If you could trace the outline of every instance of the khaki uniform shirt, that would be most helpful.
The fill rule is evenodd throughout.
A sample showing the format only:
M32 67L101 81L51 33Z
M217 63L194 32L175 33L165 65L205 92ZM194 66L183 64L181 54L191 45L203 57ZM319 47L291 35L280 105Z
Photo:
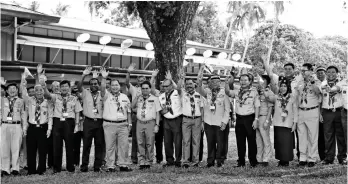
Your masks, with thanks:
M341 91L341 100L344 108L347 109L348 109L348 97L347 99L348 93L347 95L348 89L348 79L344 79L337 84L340 87Z
M230 103L229 98L225 93L224 88L221 88L217 95L217 97L215 103L216 105L215 110L212 110L212 91L208 88L206 89L207 97L204 101L204 109L203 107L204 113L204 119L203 117L204 122L210 125L219 126L221 125L221 123L227 124L229 119L230 107Z
M344 102L343 100L342 102L342 93L338 92L330 99L330 97L328 91L325 89L322 88L327 85L327 80L324 80L321 85L320 89L322 93L322 108L329 109L342 107ZM338 85L339 87L339 82L335 85ZM333 103L330 103L331 102Z
M100 91L98 91L95 99L94 99L92 94L90 90L88 89L83 89L82 93L83 109L83 113L85 117L92 118L92 119L97 118L101 119L103 115L103 102ZM94 107L94 101L95 101L96 107Z
M244 93L242 97L242 101L240 98L239 100L239 90L232 90L232 93L234 94L236 101L236 105L235 103L236 109L236 114L244 116L246 115L250 115L255 113L255 109L261 106L260 102L260 98L258 93L255 87L251 87L249 90L249 92Z
M269 110L269 106L270 107L274 106L273 103L272 103L268 100L266 99L268 98L272 98L273 95L274 97L274 93L270 90L266 91L264 91L264 93L260 95L260 108L259 115L262 116L267 116Z
M23 99L16 97L16 99L13 104L13 112L12 116L8 116L10 111L10 103L9 99L5 97L1 97L1 121L21 121L22 125L26 124L27 122L25 107L25 104Z
M171 107L173 111L173 114L172 114L169 112L168 111L165 115L164 113L164 117L169 119L173 119L181 115L182 115L182 105L180 97L177 90L174 90L170 97L171 101ZM166 93L162 93L159 98L160 99L160 103L163 108L166 104Z
M45 98L41 104L37 104L36 98L34 97L29 97L27 102L26 103L26 109L28 117L28 123L36 125L38 124L42 125L43 124L47 124L48 122L48 129L50 130L52 129L53 119L52 121L53 114L53 110L52 106L49 105L49 101L46 99ZM35 116L37 105L40 105L40 117L39 121L41 122L36 122L36 114ZM23 129L27 130L27 126Z
M137 112L137 119L141 121L145 121L156 120L157 112L160 112L158 111L162 110L158 97L156 97L150 94L150 95L145 101L142 95L137 98L136 106Z
M131 113L131 107L129 99L125 94L121 93L119 93L118 100L118 102L115 96L108 92L107 91L105 95L103 98L104 105L103 118L104 119L107 121L120 121L127 120L128 118L128 113Z
M195 91L192 96L193 96L194 100L195 108L194 114L192 114L192 110L190 98L191 96L189 93L184 90L182 90L181 98L182 100L183 115L191 117L198 117L202 115L201 110L202 107L204 107L204 103L203 98L199 93Z
M67 95L67 108L65 114L63 114L62 109L63 111L63 97L59 94L51 94L51 100L54 106L53 117L58 118L71 118L75 119L76 115L76 113L78 113L83 110L80 103L77 98L77 97L71 95ZM64 116L64 115L66 115L68 116Z
M304 108L311 108L319 105L321 101L320 95L316 95L312 89L312 85L315 85L320 87L321 82L318 80L314 83L316 84L311 84L307 83L307 92L305 92L305 81L303 80L299 82L296 87L297 95L299 107ZM304 100L307 99L307 102Z

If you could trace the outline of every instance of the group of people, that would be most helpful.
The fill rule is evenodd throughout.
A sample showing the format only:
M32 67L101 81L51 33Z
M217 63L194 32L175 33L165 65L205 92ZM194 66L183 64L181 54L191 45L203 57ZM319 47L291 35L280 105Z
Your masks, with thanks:
M203 137L205 132L207 149L207 167L222 167L227 159L230 122L236 121L235 130L238 154L237 167L245 167L246 139L248 143L248 158L251 168L258 165L267 166L273 154L270 138L270 125L274 125L274 142L275 158L279 161L277 166L287 166L294 158L293 150L297 148L298 165L312 167L320 160L325 164L332 164L335 158L336 142L338 147L337 159L340 164L346 164L347 140L347 79L338 80L339 69L334 66L314 68L310 63L303 64L300 75L294 76L294 63L284 64L285 76L279 76L273 73L269 65L264 63L267 74L257 78L258 84L254 84L254 75L232 69L223 86L219 75L214 74L204 79L204 66L201 67L196 80L186 77L182 69L179 73L179 79L176 84L168 71L165 80L161 82L159 91L154 87L158 71L154 71L149 81L143 76L137 76L137 87L130 84L130 75L134 70L134 64L128 68L124 87L117 79L109 77L109 73L104 67L97 71L92 71L92 67L88 67L83 71L81 80L77 82L65 80L52 82L52 89L48 89L41 64L37 68L36 85L29 88L24 74L20 85L13 83L1 87L1 175L18 175L20 167L20 155L26 155L25 165L29 174L45 174L47 166L53 168L53 173L62 172L63 140L66 152L66 170L73 173L78 166L81 172L88 172L90 152L94 139L94 172L100 172L104 164L106 172L115 172L117 167L123 172L131 172L130 163L139 164L140 170L150 168L155 158L154 148L156 147L156 162L160 164L164 160L162 152L164 141L165 158L166 162L162 167L198 167L203 155ZM132 143L130 159L128 138L132 132ZM89 88L83 88L86 77L90 77L88 82ZM239 77L239 86L234 83L236 77ZM80 153L81 141L83 143L82 158Z

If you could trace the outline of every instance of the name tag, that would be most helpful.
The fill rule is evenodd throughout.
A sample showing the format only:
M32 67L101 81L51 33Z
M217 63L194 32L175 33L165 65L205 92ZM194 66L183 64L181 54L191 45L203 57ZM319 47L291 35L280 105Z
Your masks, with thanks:
M97 113L98 112L97 109L93 109L92 111L93 113Z
M154 102L154 100L148 100L148 102Z
M127 102L127 100L122 100L122 102Z
M63 117L68 117L68 113L63 113Z
M210 110L215 110L216 107L211 105L210 108Z
M60 118L60 121L65 121L65 118Z
M7 117L7 121L12 121L12 117Z
M33 124L37 124L37 121L33 121Z
M194 95L195 98L200 98L200 95Z

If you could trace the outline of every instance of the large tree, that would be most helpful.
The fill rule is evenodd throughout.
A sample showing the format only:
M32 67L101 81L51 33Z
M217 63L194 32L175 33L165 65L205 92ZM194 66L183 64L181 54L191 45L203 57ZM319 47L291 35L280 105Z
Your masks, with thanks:
M59 2L55 9L53 9L51 10L53 14L61 16L66 16L69 10L70 6L71 5L64 4L60 2Z
M137 11L142 21L144 27L150 39L154 46L156 64L159 71L157 80L163 80L165 77L165 73L167 70L171 71L174 81L178 81L178 72L182 66L184 58L186 45L186 38L197 9L199 5L200 1L169 1L163 2L155 1L140 1L132 2L126 2L128 9L131 12Z

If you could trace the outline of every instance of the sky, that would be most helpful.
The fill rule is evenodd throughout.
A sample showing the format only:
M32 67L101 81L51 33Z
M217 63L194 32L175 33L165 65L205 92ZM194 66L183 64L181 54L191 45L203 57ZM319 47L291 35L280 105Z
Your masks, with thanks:
M314 36L319 37L327 35L331 36L334 35L340 35L348 38L348 23L344 24L343 23L344 19L348 22L348 11L344 12L342 6L344 5L342 0L294 0L289 3L285 2L285 11L279 18L282 24L291 24L306 31L311 32ZM51 9L55 8L59 2L71 5L67 16L79 19L91 21L91 17L86 6L84 6L84 1L78 0L64 0L60 1L54 0L46 0L48 1L41 0L40 3L39 11L43 13L52 14ZM219 13L218 14L220 20L224 23L226 23L226 18L228 17L228 13L226 13L226 9L228 1L217 1ZM266 11L268 12L266 19L270 19L273 18L273 7L269 6ZM28 6L31 1L25 0L15 0L24 6ZM92 21L98 21L96 18Z

